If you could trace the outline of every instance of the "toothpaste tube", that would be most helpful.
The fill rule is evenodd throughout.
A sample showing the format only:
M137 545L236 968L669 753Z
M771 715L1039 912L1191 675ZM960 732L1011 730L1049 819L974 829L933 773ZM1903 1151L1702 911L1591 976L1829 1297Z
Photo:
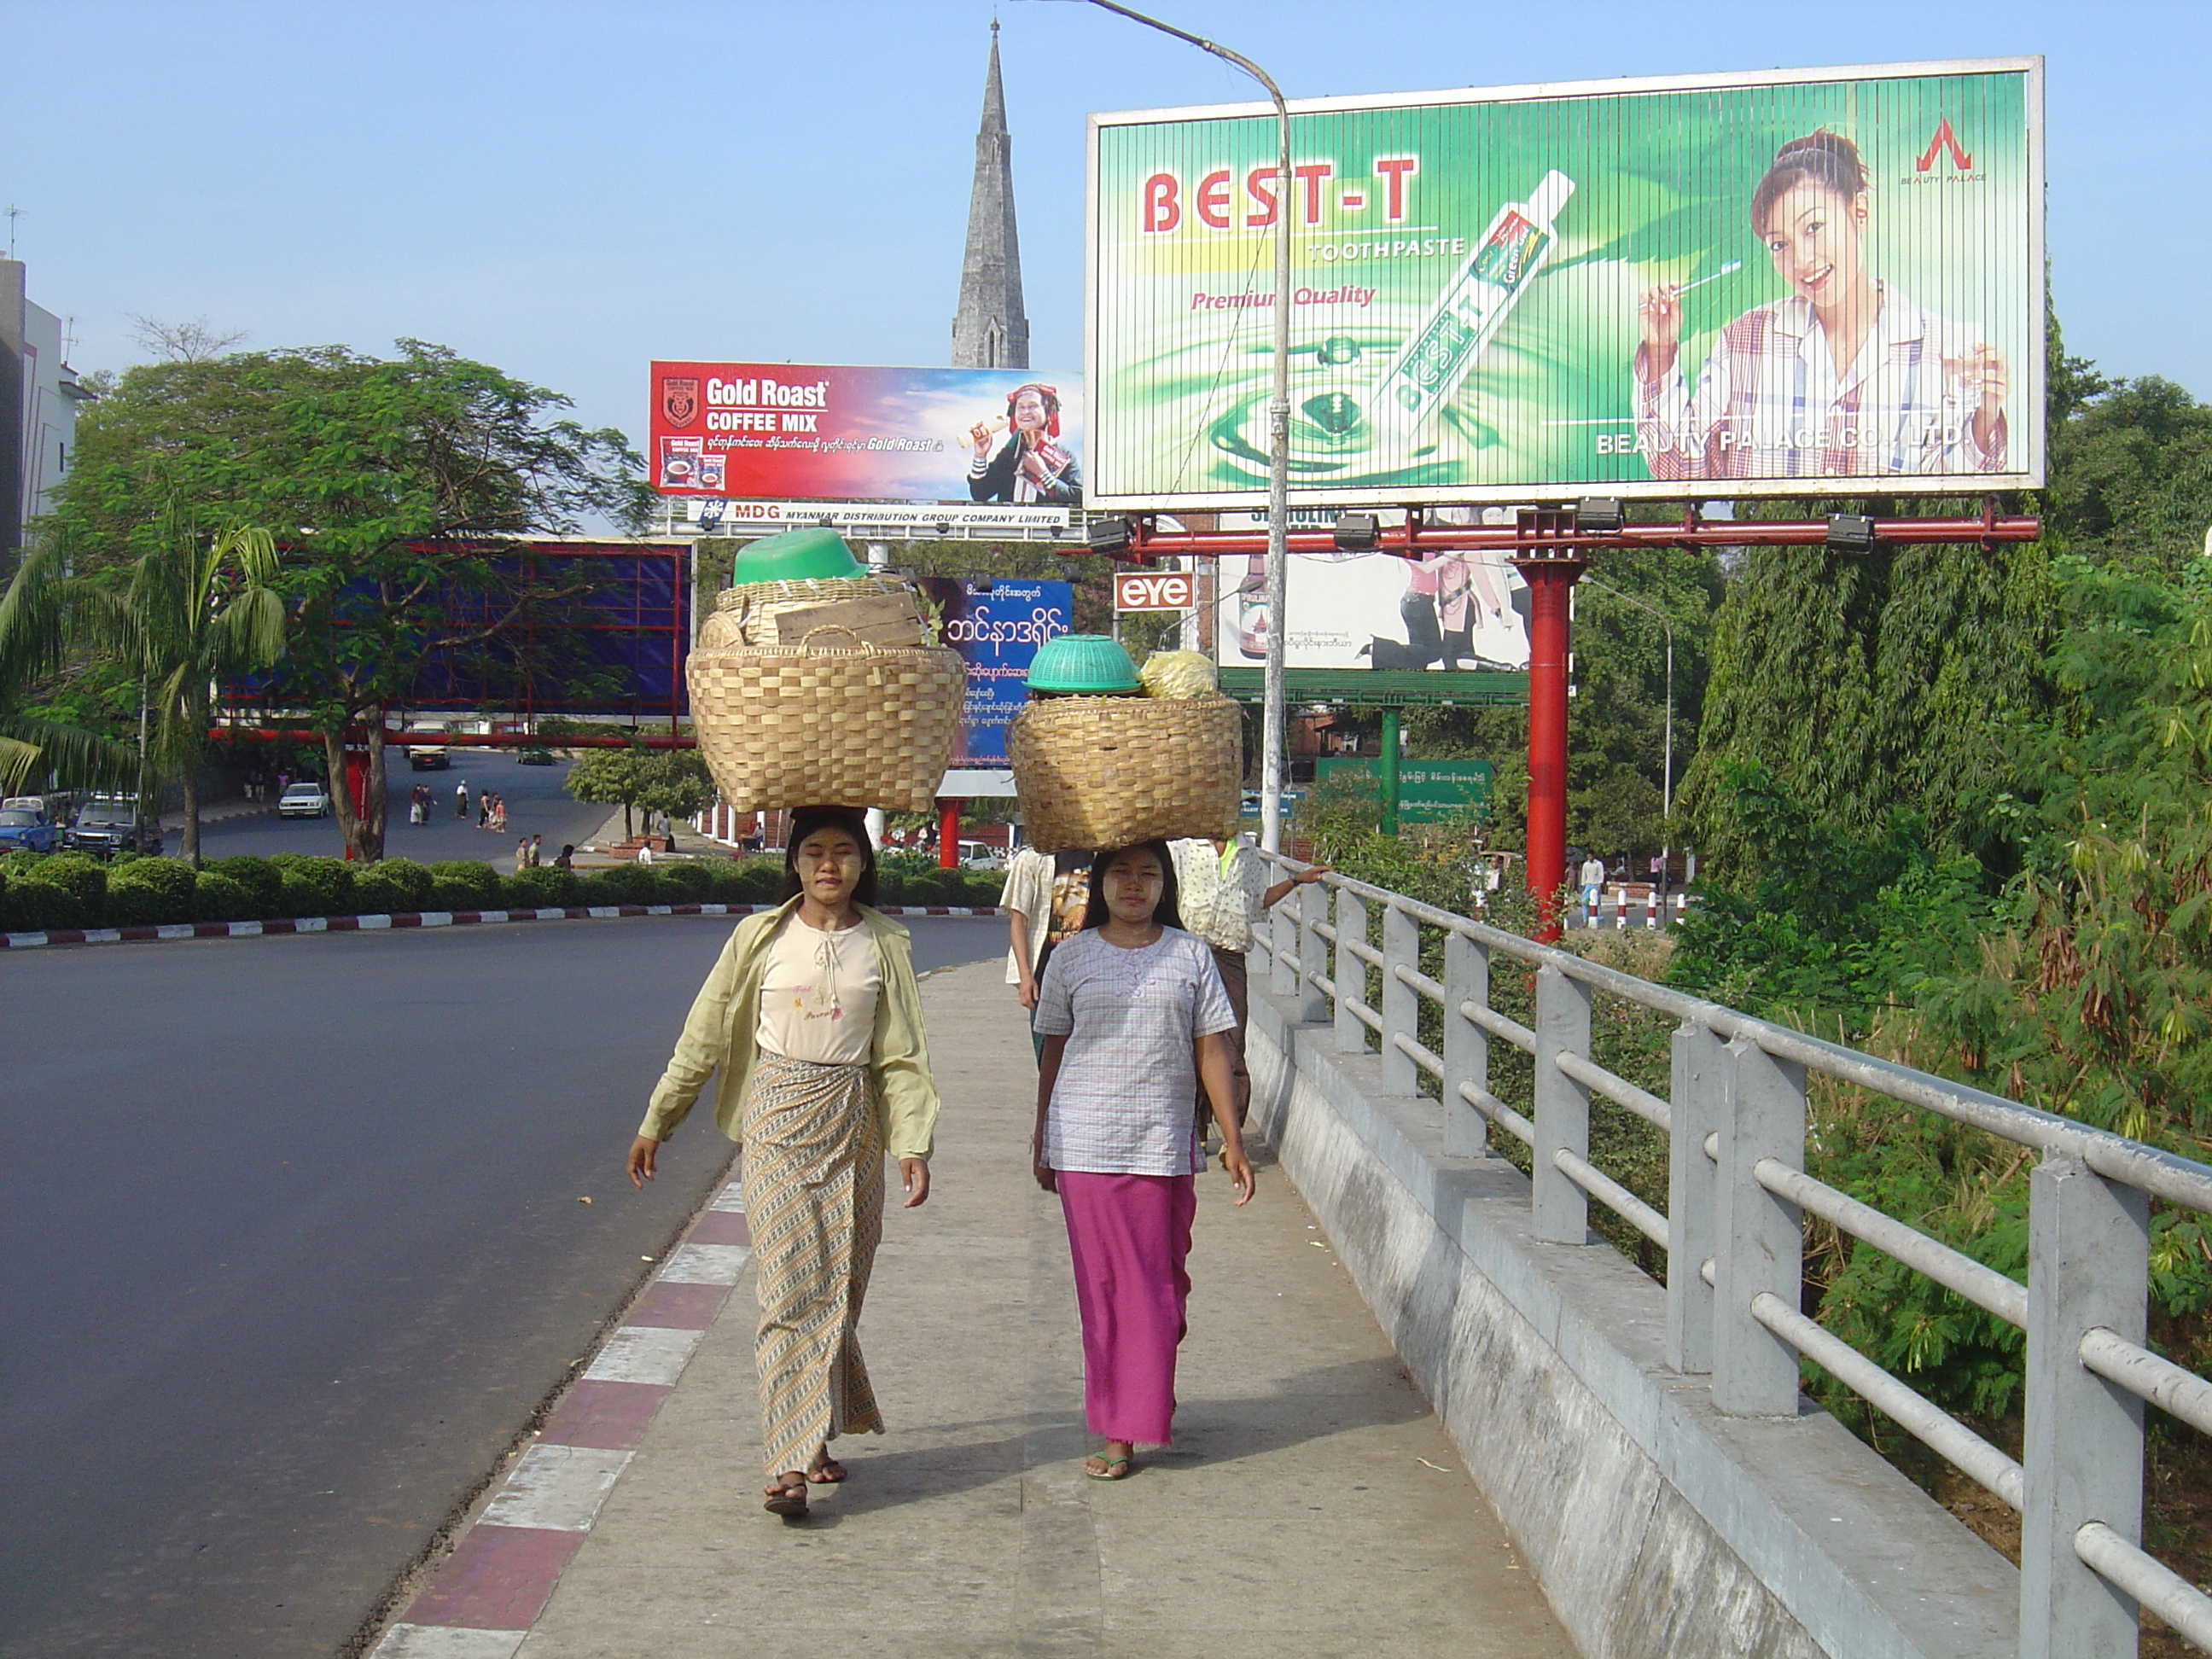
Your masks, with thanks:
M1501 207L1470 260L1440 296L1386 370L1371 407L1376 419L1388 428L1407 434L1425 425L1454 394L1555 246L1554 220L1576 187L1575 181L1556 170L1548 172L1527 201Z

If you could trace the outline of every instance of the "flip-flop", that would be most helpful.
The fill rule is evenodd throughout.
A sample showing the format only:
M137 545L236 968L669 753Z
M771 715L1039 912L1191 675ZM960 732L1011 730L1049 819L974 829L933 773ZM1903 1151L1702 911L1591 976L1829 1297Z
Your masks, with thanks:
M1117 1481L1127 1478L1133 1469L1133 1456L1127 1455L1109 1459L1101 1455L1093 1455L1096 1460L1107 1465L1103 1470L1094 1470L1087 1466L1091 1460L1087 1460L1084 1472L1087 1478L1104 1481Z
M805 1473L808 1484L842 1484L848 1477L848 1472L840 1461L822 1454L813 1460Z
M808 1501L804 1487L804 1475L795 1493L789 1483L781 1484L777 1495L765 1498L764 1508L767 1512L789 1519L803 1519L808 1514Z

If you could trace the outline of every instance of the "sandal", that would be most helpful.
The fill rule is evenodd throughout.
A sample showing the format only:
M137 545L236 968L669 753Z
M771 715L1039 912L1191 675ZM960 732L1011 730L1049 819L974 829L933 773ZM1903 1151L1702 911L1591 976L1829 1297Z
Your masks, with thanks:
M1103 1454L1097 1454L1085 1460L1084 1472L1087 1478L1104 1481L1117 1481L1127 1478L1133 1468L1133 1455L1123 1455L1109 1459Z
M842 1464L830 1456L825 1445L817 1453L805 1473L805 1479L811 1484L840 1484L848 1478L848 1472Z
M788 1471L776 1477L776 1483L763 1503L766 1511L788 1519L804 1519L808 1512L805 1474L798 1471Z

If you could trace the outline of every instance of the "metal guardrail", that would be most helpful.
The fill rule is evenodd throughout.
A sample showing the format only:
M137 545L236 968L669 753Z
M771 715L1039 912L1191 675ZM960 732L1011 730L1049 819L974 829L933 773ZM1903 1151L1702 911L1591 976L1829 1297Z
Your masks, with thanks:
M2021 1655L2028 1659L2136 1651L2136 1603L2212 1652L2212 1598L2142 1550L2142 1405L2212 1434L2212 1384L2147 1348L2149 1200L2212 1213L2212 1167L1706 1001L1335 873L1294 890L1259 937L1274 993L1295 999L1303 1022L1331 1024L1339 1051L1378 1054L1386 1091L1443 1101L1447 1155L1481 1156L1494 1127L1528 1146L1536 1237L1550 1243L1585 1245L1592 1198L1690 1270L1668 1273L1667 1363L1680 1374L1709 1376L1715 1406L1730 1414L1789 1416L1798 1412L1800 1355L1820 1365L2022 1516ZM2041 1152L2031 1176L2030 1266L2026 1286L1805 1171L1806 1074L1821 1073ZM2027 1334L2025 1455L2018 1462L1802 1313L1802 1214L1809 1212ZM1590 1054L1591 998L1601 993L1674 1018L1669 1098L1663 1099L1603 1068ZM1590 1162L1589 1100L1613 1100L1668 1136L1670 1180L1663 1215ZM1489 1006L1490 963L1499 956L1536 969L1535 1025L1526 1027ZM1492 1041L1525 1051L1534 1061L1533 1115L1525 1118L1489 1089ZM1441 1014L1441 1054L1419 1040L1423 1006ZM1422 971L1423 945L1442 935L1443 978ZM1370 969L1380 978L1379 1007L1364 1001ZM1380 909L1380 949L1369 943L1371 913Z

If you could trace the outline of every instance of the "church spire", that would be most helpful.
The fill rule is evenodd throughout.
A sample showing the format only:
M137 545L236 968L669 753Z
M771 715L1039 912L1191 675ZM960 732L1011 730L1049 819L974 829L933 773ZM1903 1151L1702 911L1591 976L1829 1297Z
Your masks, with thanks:
M952 366L961 368L1029 368L1029 326L1024 306L1011 164L1011 141L1006 118L998 40L999 24L994 19L981 122L976 139L976 160L957 313L953 322Z

